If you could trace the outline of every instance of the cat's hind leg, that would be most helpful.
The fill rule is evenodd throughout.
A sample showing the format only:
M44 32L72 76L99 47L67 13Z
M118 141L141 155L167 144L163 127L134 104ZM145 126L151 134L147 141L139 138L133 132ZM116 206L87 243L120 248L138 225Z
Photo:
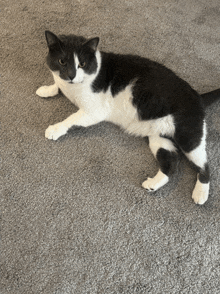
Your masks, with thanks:
M41 86L36 92L37 95L41 97L47 98L48 97L52 97L58 94L59 93L59 89L57 85L55 84L48 86Z
M182 150L186 156L193 164L198 173L197 176L197 181L193 192L192 197L196 204L203 204L207 201L209 192L210 177L209 172L209 168L207 163L206 142L206 125L204 121L203 126L200 128L200 132L198 132L198 129L189 135L182 133L180 137L177 138L177 144ZM196 147L190 147L194 145Z
M205 141L202 140L199 146L190 152L185 154L190 161L195 165L197 172L198 170L197 181L195 187L193 191L192 197L196 204L203 204L207 201L209 193L209 185L210 180L209 169L207 162L207 157L205 147Z
M145 181L143 182L142 186L146 189L151 192L153 192L157 190L163 186L169 181L169 177L171 174L173 170L176 165L178 156L177 151L172 141L166 138L165 138L158 136L150 136L149 139L149 145L152 152L158 162L160 167L158 172L154 178L149 178Z

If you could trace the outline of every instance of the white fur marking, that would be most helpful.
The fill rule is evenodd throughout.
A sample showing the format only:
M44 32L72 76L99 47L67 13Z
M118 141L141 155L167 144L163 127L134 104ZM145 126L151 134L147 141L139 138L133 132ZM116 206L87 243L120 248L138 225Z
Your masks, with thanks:
M162 118L154 119L145 121L143 120L139 120L137 113L135 119L131 124L130 124L126 130L131 134L140 136L145 137L143 136L168 135L172 137L173 137L175 131L175 127L173 117L172 115L168 115ZM132 105L131 106L134 108Z
M200 145L195 149L192 151L188 153L185 153L188 158L188 159L201 168L205 168L204 167L207 161L206 148L206 124L204 121L203 128L203 137L202 137Z
M165 149L171 152L176 152L176 149L172 142L169 139L157 136L153 137L154 136L150 136L149 139L149 145L151 150L155 157L156 157L157 153L157 151L161 148Z
M147 180L143 182L142 187L146 189L150 192L153 192L157 190L163 186L169 181L169 177L166 175L160 170L159 170L157 174L154 178L148 178Z
M78 57L74 52L74 55L75 67L77 71L79 65L79 61Z
M79 84L77 83L82 83L84 79L84 71L83 69L79 67L79 60L77 55L75 54L74 53L74 58L76 70L76 75L74 79L73 78L73 83Z

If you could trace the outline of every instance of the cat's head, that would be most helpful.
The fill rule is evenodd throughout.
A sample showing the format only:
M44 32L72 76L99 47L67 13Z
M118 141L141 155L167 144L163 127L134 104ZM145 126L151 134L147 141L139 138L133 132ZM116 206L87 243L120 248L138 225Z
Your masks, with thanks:
M47 58L47 63L51 71L67 82L72 83L81 83L88 77L95 73L96 73L98 67L97 54L97 47L99 42L99 38L87 39L81 36L70 35L66 36L65 35L57 36L49 31L45 31L45 34L49 50Z

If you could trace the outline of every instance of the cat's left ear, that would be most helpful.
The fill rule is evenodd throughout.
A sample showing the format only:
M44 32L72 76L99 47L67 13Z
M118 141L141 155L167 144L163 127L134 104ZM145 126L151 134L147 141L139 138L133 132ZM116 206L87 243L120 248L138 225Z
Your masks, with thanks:
M48 47L49 48L62 48L62 43L57 36L53 33L49 31L45 31L45 35Z
M86 46L90 48L95 51L96 51L99 43L99 37L95 37L97 38L93 38L87 41L82 45L85 46Z

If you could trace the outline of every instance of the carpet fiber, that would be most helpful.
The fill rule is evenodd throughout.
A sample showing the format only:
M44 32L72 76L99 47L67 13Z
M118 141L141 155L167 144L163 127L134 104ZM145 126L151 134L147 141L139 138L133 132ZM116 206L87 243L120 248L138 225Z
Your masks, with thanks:
M78 109L60 94L54 98L42 99L35 94L38 87L54 83L45 62L47 51L44 30L50 30L57 34L75 33L89 37L100 36L100 50L137 54L157 61L169 67L186 80L200 93L211 91L220 88L220 0L181 1L175 0L159 1L121 0L40 0L36 1L22 0L5 0L1 6L1 161L1 214L2 218L1 247L1 275L0 294L65 294L74 293L78 294L181 293L220 293L220 148L220 101L207 109L208 138L207 147L211 173L210 198L204 206L195 205L191 197L197 175L183 156L180 161L179 167L168 184L152 195L142 188L141 184L148 176L152 177L157 173L158 167L145 139L129 136L113 124L103 123L87 128L72 128L67 135L56 141L47 140L44 136L45 130L49 125L61 121Z

